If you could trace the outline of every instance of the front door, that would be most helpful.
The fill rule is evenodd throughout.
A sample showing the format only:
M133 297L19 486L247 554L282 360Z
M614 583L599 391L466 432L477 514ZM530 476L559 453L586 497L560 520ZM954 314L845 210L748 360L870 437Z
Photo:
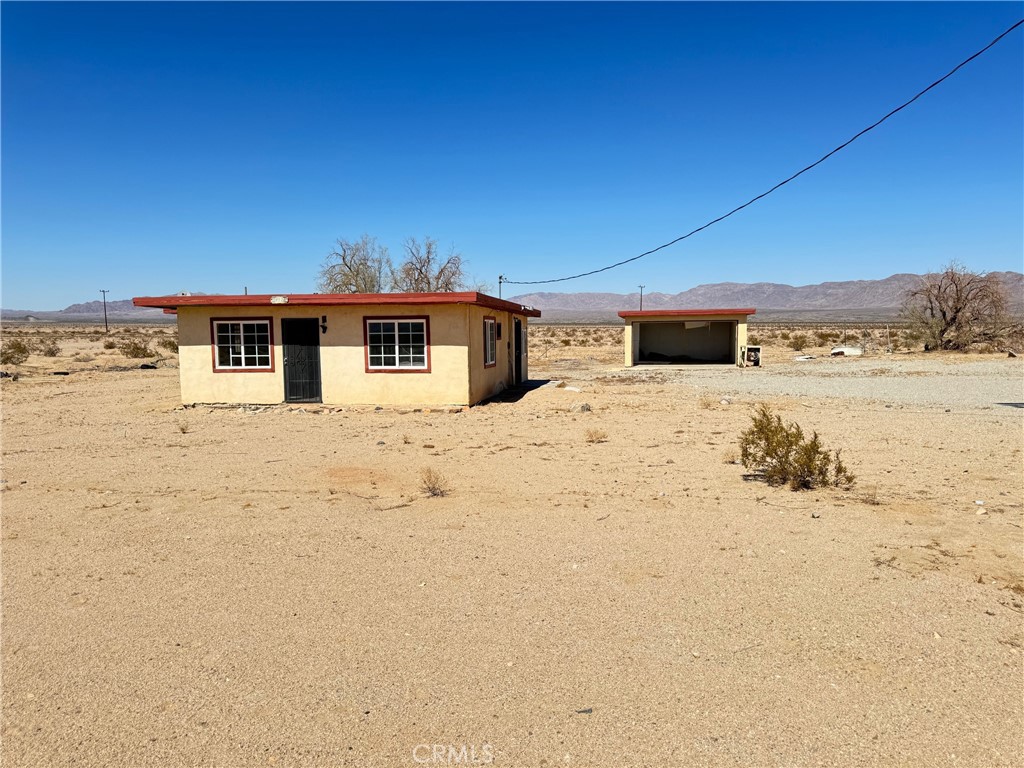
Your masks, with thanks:
M284 361L285 402L321 402L321 389L319 343L320 330L318 320L314 318L282 319L282 341Z

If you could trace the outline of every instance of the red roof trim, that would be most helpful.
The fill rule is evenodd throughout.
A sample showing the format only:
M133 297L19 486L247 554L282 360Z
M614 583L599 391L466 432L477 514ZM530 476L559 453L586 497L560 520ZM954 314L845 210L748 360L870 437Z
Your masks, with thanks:
M631 311L621 311L617 314L623 318L637 318L667 316L673 317L705 316L756 315L756 308L717 308L715 309L674 309Z
M535 309L477 292L447 292L443 293L335 294L267 294L137 297L132 300L135 306L169 309L192 306L224 307L243 306L320 306L427 305L470 304L529 317L541 317L540 311ZM286 298L286 302L278 304L270 300L279 296Z

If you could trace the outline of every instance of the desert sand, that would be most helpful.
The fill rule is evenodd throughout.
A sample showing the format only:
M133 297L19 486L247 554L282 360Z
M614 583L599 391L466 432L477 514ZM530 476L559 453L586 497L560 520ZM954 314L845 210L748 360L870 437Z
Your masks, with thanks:
M1024 754L1023 361L995 354L931 356L873 351L863 359L796 361L786 344L766 345L765 368L621 366L620 329L534 329L530 375L544 386L464 411L280 406L261 409L180 406L174 352L154 345L156 370L104 347L96 328L5 328L5 336L50 334L61 341L60 356L33 357L2 383L2 756L5 766L404 766L468 763L514 766L1019 765ZM760 401L839 448L858 479L854 487L796 493L744 478L736 441ZM451 493L431 498L419 486L424 467L446 477ZM171 328L128 330L161 339Z

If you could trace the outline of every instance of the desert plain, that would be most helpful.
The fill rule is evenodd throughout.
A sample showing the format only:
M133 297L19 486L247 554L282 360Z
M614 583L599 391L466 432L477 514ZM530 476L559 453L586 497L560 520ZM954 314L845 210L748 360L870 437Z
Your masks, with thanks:
M531 388L473 408L182 407L172 339L174 326L112 328L14 325L3 336L56 342L57 355L33 356L2 381L2 759L5 766L391 766L491 764L497 766L1013 766L1024 758L1024 471L1024 361L991 354L885 353L878 328L848 331L869 342L864 358L826 358L830 340L807 330L809 361L797 362L780 329L761 331L764 367L666 366L622 367L621 328L536 327L531 334ZM738 436L762 401L839 449L857 478L854 486L795 492L750 479L738 459ZM154 354L131 359L103 342L134 338ZM429 496L420 483L425 468L441 476L446 495Z

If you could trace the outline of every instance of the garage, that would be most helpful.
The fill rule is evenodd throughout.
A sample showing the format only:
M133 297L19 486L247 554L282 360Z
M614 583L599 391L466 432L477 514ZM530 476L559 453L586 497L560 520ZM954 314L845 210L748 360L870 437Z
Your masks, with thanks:
M742 366L746 344L748 317L757 311L752 308L733 309L656 310L619 312L625 323L625 362L626 366L668 364L728 364Z

